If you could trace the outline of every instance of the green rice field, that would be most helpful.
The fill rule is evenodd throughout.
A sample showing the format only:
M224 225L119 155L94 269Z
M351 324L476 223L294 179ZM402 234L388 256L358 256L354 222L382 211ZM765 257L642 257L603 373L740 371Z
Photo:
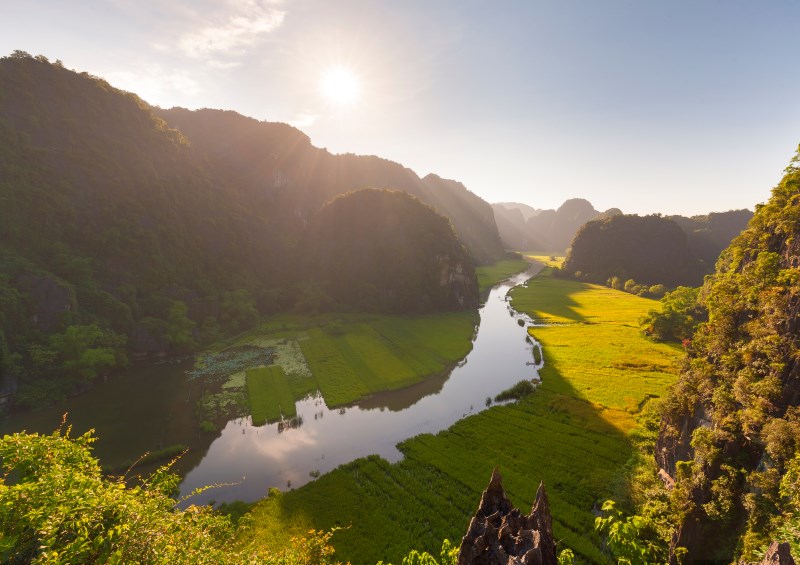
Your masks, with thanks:
M246 390L253 424L258 426L270 422L278 421L282 418L290 418L296 416L295 399L288 382L281 367L273 365L271 366L248 369L246 373Z
M478 267L476 270L479 286L479 290L482 292L490 288L499 282L505 280L511 276L526 270L531 264L523 259L508 259L497 262L491 265Z
M397 562L413 548L437 552L444 537L458 542L466 530L494 466L499 464L510 499L527 512L541 480L545 483L552 508L559 549L571 548L581 562L610 562L594 529L593 509L607 497L618 497L626 491L626 467L634 453L630 435L635 427L635 414L650 397L661 396L676 377L674 365L681 352L677 348L647 341L638 332L638 318L659 303L602 287L555 278L546 272L513 292L513 305L539 320L562 325L532 328L532 332L544 345L545 366L542 384L535 392L515 403L498 406L461 420L437 435L423 434L399 444L405 458L394 465L374 456L351 462L294 491L273 494L254 507L252 526L239 542L281 546L291 535L311 529L339 528L332 539L339 559L356 563Z

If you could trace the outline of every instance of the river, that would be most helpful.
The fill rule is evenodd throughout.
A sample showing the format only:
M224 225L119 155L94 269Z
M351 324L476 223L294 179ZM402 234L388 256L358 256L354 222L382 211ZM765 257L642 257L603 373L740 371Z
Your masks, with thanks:
M228 484L191 497L190 503L201 504L209 501L256 500L265 496L271 486L283 489L298 487L337 466L374 453L392 462L403 457L396 444L421 433L437 433L462 418L487 408L487 399L518 382L538 376L533 349L541 347L526 334L530 318L511 309L507 292L536 274L542 268L537 265L493 287L480 311L480 323L470 353L447 375L437 376L402 390L376 394L350 407L328 409L320 396L309 397L297 403L297 419L290 425L283 423L253 426L248 417L229 421L216 438L198 434L192 411L203 385L186 377L189 361L141 366L124 376L99 385L87 393L40 412L18 413L0 422L0 433L24 430L48 433L56 428L64 412L77 434L94 426L100 439L95 449L102 462L130 461L146 451L178 443L189 445L190 450L177 467L184 476L180 489L182 497L205 485Z

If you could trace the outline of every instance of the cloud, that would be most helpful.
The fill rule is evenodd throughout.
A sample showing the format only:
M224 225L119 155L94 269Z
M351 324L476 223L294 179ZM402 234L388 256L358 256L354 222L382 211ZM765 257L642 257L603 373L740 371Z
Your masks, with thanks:
M282 8L282 2L278 0L236 0L229 3L233 10L218 20L198 30L184 34L178 41L178 47L187 56L197 59L212 59L220 55L229 55L242 53L260 42L264 36L281 26L284 20L285 12Z

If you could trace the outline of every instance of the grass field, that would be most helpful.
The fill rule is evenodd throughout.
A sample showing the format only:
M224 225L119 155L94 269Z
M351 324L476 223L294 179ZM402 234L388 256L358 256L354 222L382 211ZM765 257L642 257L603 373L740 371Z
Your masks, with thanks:
M282 418L291 418L296 416L295 403L295 398L281 367L274 365L266 367L253 368L246 371L246 386L248 401L252 418L253 424L259 426L269 422L277 421Z
M542 385L532 394L517 403L498 406L459 421L438 435L419 435L400 444L406 459L394 465L374 456L349 463L292 492L274 495L259 503L253 511L253 528L241 539L242 543L286 544L289 536L311 528L345 527L332 538L339 558L360 564L388 560L397 562L412 548L436 552L446 536L457 543L465 532L494 466L499 464L510 499L527 512L540 480L545 482L554 518L554 531L561 548L570 547L578 558L589 562L608 562L594 528L593 506L605 498L625 492L625 468L633 453L629 434L635 424L634 412L651 395L661 395L676 376L672 365L679 355L678 349L645 341L638 332L637 318L658 303L618 291L552 278L546 272L515 292L513 305L537 318L570 325L533 328L533 334L544 342L545 366Z
M356 314L325 314L316 317L281 315L233 343L232 347L255 346L273 351L274 364L268 378L263 371L247 371L247 384L245 388L244 370L231 375L223 386L225 391L246 390L250 395L259 394L258 398L249 402L255 423L275 420L279 405L284 416L294 415L294 405L289 409L287 397L298 400L317 390L321 392L329 408L353 403L375 392L399 389L419 382L431 375L441 373L465 357L471 348L476 320L474 312L453 312L427 316L411 317Z
M527 261L520 259L516 260L512 259L503 260L491 265L478 267L476 270L480 293L513 275L526 270L530 265Z

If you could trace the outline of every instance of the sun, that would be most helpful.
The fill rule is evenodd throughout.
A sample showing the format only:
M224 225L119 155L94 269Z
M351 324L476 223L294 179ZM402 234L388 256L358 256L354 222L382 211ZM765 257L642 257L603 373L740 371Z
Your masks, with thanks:
M330 67L322 74L320 85L321 92L328 102L336 106L350 106L356 104L360 98L361 92L361 84L357 75L350 69L343 67Z

